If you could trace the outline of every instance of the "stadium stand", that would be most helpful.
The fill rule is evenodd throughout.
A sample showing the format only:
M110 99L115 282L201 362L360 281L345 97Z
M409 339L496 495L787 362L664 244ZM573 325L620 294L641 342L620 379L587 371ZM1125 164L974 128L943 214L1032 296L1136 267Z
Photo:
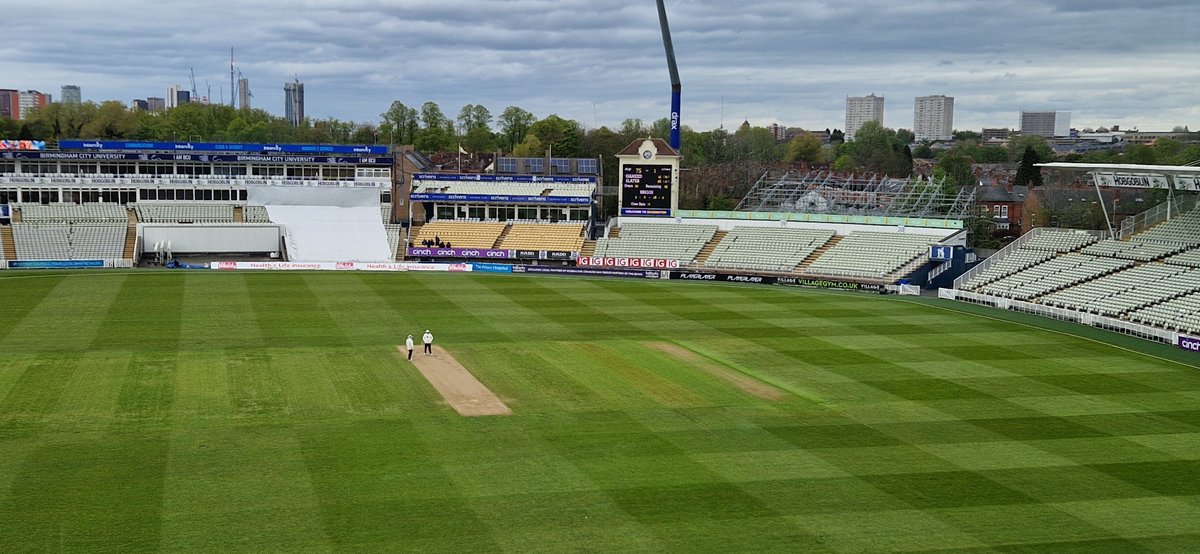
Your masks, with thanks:
M1197 249L1189 250L1168 258L1165 261L1166 263L1186 266L1191 267L1200 268L1200 248Z
M21 222L13 225L14 240L18 259L113 259L122 257L126 235L126 224L113 222L77 223L55 223Z
M1038 230L1038 234L1027 242L999 259L993 264L965 282L962 288L966 290L976 290L989 283L1044 262L1058 254L1072 251L1096 242L1096 237L1084 231L1043 228Z
M1023 300L1029 300L1041 295L1102 276L1130 266L1133 261L1099 257L1074 252L1063 254L1031 267L1006 276L980 288L979 291L987 294Z
M692 263L705 244L713 238L719 228L715 225L636 223L621 224L619 237L600 238L596 242L595 255L605 257L644 258L676 260L682 263Z
M391 218L392 204L387 202L382 202L380 206L381 217L384 224L391 224Z
M507 234L501 238L498 248L502 249L517 250L558 251L579 252L582 247L584 226L580 224L549 223L543 224L515 223L510 226Z
M262 206L248 206L250 205L244 207L243 218L243 222L248 223L270 223L269 217L266 208Z
M233 204L197 204L175 203L139 203L135 207L139 221L150 223L234 223L234 218Z
M1164 301L1160 303L1134 311L1128 318L1132 321L1196 335L1200 333L1200 291L1198 291Z
M421 226L417 236L412 239L412 247L423 246L424 241L433 241L439 238L443 243L448 242L455 248L493 249L506 227L505 223L493 222L434 221Z
M928 252L928 247L938 242L942 237L932 235L865 231L857 231L851 233L815 260L804 270L811 274L877 279L887 277Z
M127 209L116 203L56 204L16 203L11 205L21 212L21 221L27 223L74 223L128 221Z
M1137 266L1056 292L1041 299L1042 304L1110 316L1117 316L1139 308L1167 300L1178 295L1200 290L1200 269L1194 269L1183 266L1155 262Z
M1200 206L1174 218L1166 221L1136 235L1132 238L1139 241L1188 246L1192 247L1200 246Z
M1184 249L1185 245L1154 242L1139 240L1123 240L1105 239L1089 246L1081 251L1086 254L1142 261L1149 261L1173 254Z
M834 236L834 230L788 228L784 229L756 226L737 226L722 238L704 264L709 267L734 269L791 272L805 259Z
M402 242L401 237L403 226L399 224L386 224L384 225L390 251L392 253L393 259L399 259L398 252Z

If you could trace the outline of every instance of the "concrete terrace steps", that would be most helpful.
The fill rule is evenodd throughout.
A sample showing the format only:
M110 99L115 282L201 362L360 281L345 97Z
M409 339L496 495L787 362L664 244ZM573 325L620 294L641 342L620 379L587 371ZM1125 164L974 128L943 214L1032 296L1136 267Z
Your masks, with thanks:
M506 224L490 248L493 249L498 249L503 242L509 234L512 228L511 224Z
M123 251L123 258L133 260L135 252L137 235L135 222L127 225L126 236Z
M580 256L584 256L589 257L594 256L596 244L595 240L585 240L582 245L580 251Z
M714 234L713 238L701 248L693 263L701 267L708 259L714 251L716 247L724 238L728 233L728 231L717 230Z
M233 206L233 223L244 223L244 208L241 206Z
M827 251L838 244L844 237L843 235L837 235L835 234L823 245L819 247L815 250L798 265L795 271L799 272L808 267L817 259L819 258Z
M0 226L0 247L2 247L3 255L4 259L12 260L17 258L14 239L13 238L12 225L7 225L3 226Z

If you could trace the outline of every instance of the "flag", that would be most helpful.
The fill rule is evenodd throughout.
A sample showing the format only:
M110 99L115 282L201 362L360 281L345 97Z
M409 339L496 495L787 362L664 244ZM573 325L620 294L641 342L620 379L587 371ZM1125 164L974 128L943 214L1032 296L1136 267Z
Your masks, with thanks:
M459 144L458 146L459 154L468 154L468 152Z

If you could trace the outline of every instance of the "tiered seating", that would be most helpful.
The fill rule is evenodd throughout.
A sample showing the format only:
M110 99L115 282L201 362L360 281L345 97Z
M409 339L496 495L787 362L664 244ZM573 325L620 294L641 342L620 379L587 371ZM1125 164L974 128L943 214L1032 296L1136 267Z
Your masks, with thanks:
M884 278L897 271L923 254L927 254L929 246L937 243L942 237L921 234L856 231L848 235L818 258L807 268L807 272L816 274L870 278Z
M1200 289L1200 270L1161 263L1150 263L1134 267L1056 292L1041 299L1043 304L1110 316L1114 316L1194 290Z
M420 247L425 240L434 241L436 237L444 243L449 242L455 248L466 248L489 249L494 248L497 241L506 227L506 223L490 222L433 221L422 226L417 237L413 237L411 246Z
M833 230L788 228L778 228L755 226L740 226L734 228L722 239L705 262L705 266L736 269L790 272L817 249L829 241L834 234Z
M392 203L381 203L380 209L382 221L385 225L391 223L391 217Z
M269 215L265 207L261 206L245 206L243 212L243 222L248 223L270 223Z
M1133 264L1127 260L1097 257L1078 253L1066 253L1032 267L1007 276L981 288L980 292L993 295L1026 300L1078 283L1119 270Z
M1200 268L1200 248L1188 250L1166 259L1165 263Z
M620 235L615 238L602 238L596 241L595 255L628 258L646 258L676 260L685 263L692 262L706 243L711 240L717 230L717 225L678 224L674 223L625 223L620 228Z
M396 224L385 224L384 226L390 250L394 260L397 256L397 250L400 246L401 242L401 237L402 225Z
M1155 226L1134 236L1135 239L1144 242L1152 242L1190 246L1200 246L1200 207L1184 213L1179 216Z
M27 223L110 222L117 221L124 222L128 220L127 210L124 206L114 203L54 204L19 203L12 205L21 211L22 221Z
M1135 311L1130 315L1129 319L1135 322L1188 333L1193 335L1200 334L1200 292L1195 292L1175 298Z
M1076 250L1089 245L1097 241L1097 237L1084 231L1069 229L1056 229L1044 228L1038 235L1022 246L1021 248L1063 253Z
M1110 239L1102 240L1087 247L1081 251L1086 254L1142 261L1150 261L1167 256L1184 249L1185 245L1154 242L1149 242L1134 238L1133 240L1123 241Z
M78 223L66 224L21 222L13 225L14 244L18 259L110 259L122 257L126 233L126 224L117 222L99 223Z
M230 223L234 222L234 212L232 204L214 204L160 203L136 203L135 207L139 221L150 223Z
M1068 252L1096 242L1096 237L1084 231L1052 229L1041 229L1038 235L998 260L965 283L962 288L966 290L975 290L989 283L1044 262L1059 253Z
M583 246L583 224L525 224L515 223L510 225L509 231L500 242L499 249L578 252Z

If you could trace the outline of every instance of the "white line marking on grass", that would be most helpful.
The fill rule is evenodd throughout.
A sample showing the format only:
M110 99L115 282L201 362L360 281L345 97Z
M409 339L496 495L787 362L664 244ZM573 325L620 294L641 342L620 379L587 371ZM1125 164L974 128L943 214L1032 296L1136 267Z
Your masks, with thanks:
M1195 365L1132 349L1096 339L1068 332L1027 323L1016 321L955 309L950 307L933 304L926 304L904 299L894 299L893 301L903 302L915 305L925 306L955 313L1012 324L1037 330L1046 331L1087 341L1117 349L1141 356L1153 358L1158 360L1183 366L1192 369L1200 369L1200 365Z

